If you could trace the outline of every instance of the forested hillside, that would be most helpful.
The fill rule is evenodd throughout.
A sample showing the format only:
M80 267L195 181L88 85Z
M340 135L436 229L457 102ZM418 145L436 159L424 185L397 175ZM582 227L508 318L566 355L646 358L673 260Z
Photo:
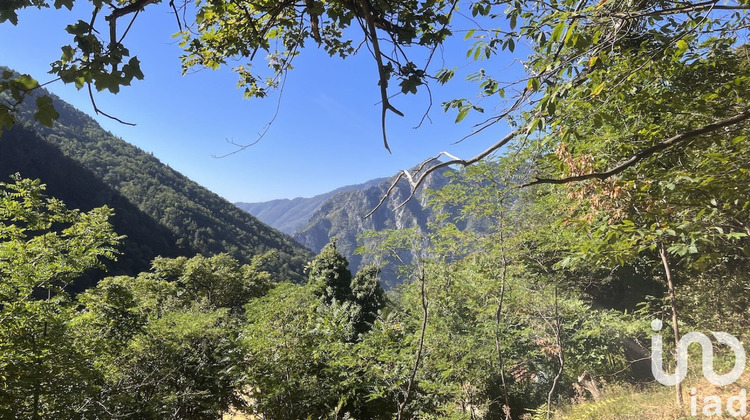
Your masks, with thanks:
M106 205L116 210L111 222L117 231L127 236L120 246L122 253L116 262L109 262L108 265L113 273L134 274L149 268L151 260L157 256L172 257L193 255L197 252L184 241L179 241L178 236L171 230L140 209L111 186L106 184L90 170L77 161L63 154L61 150L42 138L31 128L19 124L3 134L0 140L0 176L5 180L9 180L11 174L18 173L29 178L38 178L46 184L49 194L63 200L73 208L87 210ZM87 287L85 283L79 287Z
M163 164L158 159L103 130L93 119L56 98L53 104L60 115L51 128L33 122L31 106L20 109L20 122L13 131L4 133L0 147L0 174L5 178L18 171L23 177L37 177L48 184L51 192L83 210L106 204L116 210L114 222L119 233L129 236L124 245L125 253L116 270L133 274L149 268L150 260L157 256L191 255L197 252L209 255L225 252L243 262L249 262L255 256L273 250L278 255L273 265L277 278L300 278L309 252L291 238L269 227L225 200Z
M54 126L39 130L41 138L23 144L26 128L14 128L16 150L35 163L54 154L38 145L47 141L88 172L64 171L73 179L102 179L100 197L121 195L137 207L118 223L107 206L76 209L50 195L41 181L15 175L0 183L0 418L220 419L228 414L245 419L490 420L747 418L747 352L750 334L750 8L748 1L434 0L419 2L330 0L299 2L212 0L186 6L149 0L136 0L86 8L67 29L74 39L51 69L65 83L114 92L142 76L138 60L123 45L129 22L161 5L179 24L184 71L233 65L246 97L264 98L275 89L284 90L295 59L316 45L335 57L370 52L384 148L389 150L387 119L405 115L401 95L425 93L432 108L433 87L450 83L472 59L474 91L461 82L442 106L459 122L477 117L467 136L490 142L468 159L443 152L376 188L342 193L321 206L304 232L319 253L305 265L306 282L298 276L304 254L286 235L267 231L260 222L160 165L157 160L106 134L83 115L58 102L59 122L48 98L38 97L34 120ZM232 255L157 257L140 273L107 277L91 271L114 259L123 240L110 221L124 228L145 215L171 231L176 243L158 241L170 252L229 250ZM0 91L11 99L0 103L0 130L32 120L32 110L16 105L41 87L32 77L2 72ZM70 7L81 0L0 2L0 22L16 23L23 8ZM355 240L343 232L363 231L361 264L355 271L341 252ZM68 287L86 274L96 276L95 286L74 295ZM380 281L388 269L402 282L386 292ZM457 58L446 52L460 39L471 43ZM62 189L75 202L86 191ZM382 203L366 222L360 216ZM279 260L263 251L278 248ZM413 195L418 201L397 205Z

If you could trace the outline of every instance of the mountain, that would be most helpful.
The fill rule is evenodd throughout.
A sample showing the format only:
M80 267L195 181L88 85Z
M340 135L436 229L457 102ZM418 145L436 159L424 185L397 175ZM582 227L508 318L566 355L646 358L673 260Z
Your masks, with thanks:
M449 169L435 172L428 177L412 199L403 206L396 208L410 196L411 188L406 180L401 179L382 206L367 218L363 217L376 206L395 180L395 176L363 189L350 190L333 195L320 206L305 226L294 233L293 237L317 253L333 238L337 239L337 250L349 260L351 271L355 272L362 266L372 261L363 260L362 255L354 254L357 247L362 244L358 242L357 236L367 231L378 231L416 227L425 230L433 215L427 206L425 189L438 190L449 183L446 173ZM393 264L389 264L383 271L381 280L387 288L399 283L396 273L392 270ZM408 264L411 260L412 255L401 255L403 262Z
M344 187L310 198L299 198L292 200L276 200L263 203L244 204L238 203L240 207L249 211L274 227L289 231L292 226L298 226L292 235L299 242L317 253L333 238L337 238L337 250L348 259L350 268L354 273L363 265L372 261L364 260L362 256L354 253L360 244L356 236L371 230L378 231L408 228L416 226L420 229L426 229L427 224L432 218L432 213L426 205L425 189L439 189L448 184L449 180L446 175L448 168L431 174L410 201L400 208L396 209L410 195L410 187L407 181L403 179L398 183L382 206L370 218L364 218L380 201L394 181L396 177L375 179L361 184ZM393 264L387 264L380 279L387 288L400 283L393 269ZM407 253L400 256L405 263L409 263L413 256Z
M273 250L277 255L267 268L278 279L303 280L303 266L310 257L309 251L292 238L270 227L164 164L153 156L102 129L93 119L47 92L39 92L51 96L59 116L51 128L33 122L33 107L24 103L19 110L17 123L13 129L5 131L0 139L0 179L7 180L10 174L18 172L24 177L39 178L48 185L48 193L65 201L70 207L85 210L106 204L115 209L114 225L117 232L127 236L119 261L110 268L110 272L132 274L149 268L151 259L158 255L171 256L201 253L208 255L225 252L244 263L250 262L253 256ZM33 104L33 97L25 102Z
M342 187L329 192L308 198L280 199L264 202L249 203L243 202L234 203L237 207L250 213L263 222L287 234L292 234L299 229L305 226L313 215L321 206L328 199L342 192L354 190L362 190L383 182L387 178L378 178L359 184Z

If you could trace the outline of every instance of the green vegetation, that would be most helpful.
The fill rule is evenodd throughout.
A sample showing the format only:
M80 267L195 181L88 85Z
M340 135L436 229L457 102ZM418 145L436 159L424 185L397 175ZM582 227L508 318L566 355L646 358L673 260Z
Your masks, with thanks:
M425 230L405 229L367 234L361 242L373 261L400 261L401 286L387 294L379 287L379 266L366 266L353 276L333 241L307 265L307 283L298 280L304 254L282 235L253 229L254 221L123 143L109 141L80 115L39 96L34 109L20 106L36 85L28 76L4 73L0 87L11 100L0 107L0 127L19 119L51 125L44 136L180 239L178 245L207 255L154 258L150 270L102 279L84 292L73 296L66 286L83 272L115 257L120 238L108 223L108 207L69 211L60 201L43 198L41 182L17 178L0 186L0 409L4 418L217 418L228 410L268 419L329 418L512 419L561 417L636 418L685 415L688 393L679 387L642 389L639 384L652 379L637 368L647 356L651 319L665 320L664 341L668 370L673 372L675 344L686 331L725 330L746 341L750 309L747 286L750 276L750 108L747 1L475 1L468 4L475 23L492 29L473 28L466 34L477 41L468 54L476 59L501 60L523 42L526 77L506 84L485 69L473 75L483 99L499 110L478 131L505 120L511 130L480 156L427 165L410 179L413 193L428 174L455 163L463 166L447 186L431 193L432 219ZM402 47L436 49L452 33L451 18L460 2L329 1L287 2L217 0L197 3L195 31L183 33L185 66L219 67L232 58L253 59L258 49L268 50L272 77L265 79L241 66L237 68L250 96L263 96L287 70L306 40L312 39L336 56L354 52L345 35L357 22L372 50L379 73L383 112L395 112L387 82L397 80L402 93L415 93L432 80L447 84L454 71L444 68L432 75L410 60ZM115 91L141 75L137 62L116 39L106 47L89 24L82 21L68 29L76 38L52 68L65 82ZM107 3L110 23L151 4L152 0ZM461 120L470 112L484 112L476 100L458 98L443 105ZM44 0L3 3L0 18L15 23L18 8L50 5ZM266 268L267 250L280 253L281 267ZM746 379L715 392L723 396L746 384ZM722 351L716 363L729 366L733 358ZM637 405L629 409L620 402L634 394ZM54 1L56 8L72 6L73 1ZM691 381L710 393L695 376ZM674 391L674 403L663 402Z
M595 418L631 418L633 413L615 402L627 393L639 393L643 407L671 390L665 387L640 393L635 382L646 380L630 367L634 360L623 350L623 341L648 339L650 319L672 317L655 246L633 253L631 245L602 255L627 255L628 259L586 258L589 244L598 244L596 231L583 231L569 224L580 209L577 190L543 185L525 189L497 188L498 182L509 186L519 169L507 158L454 173L452 183L431 195L437 220L428 231L407 229L370 234L375 259L408 251L414 258L400 269L404 284L388 295L379 287L377 267L365 267L353 276L333 241L307 265L307 284L272 283L262 255L245 266L224 253L211 257L156 258L146 273L105 278L81 294L70 295L65 288L80 273L117 254L114 247L121 240L106 221L112 212L104 207L87 213L67 210L62 202L44 197L41 183L18 178L2 186L3 248L3 337L0 403L6 417L215 418L230 412L276 419L321 418L498 418L546 415L563 406L557 416L589 414ZM669 254L683 328L702 328L695 320L723 319L728 331L743 332L749 308L733 296L713 293L721 288L709 278L746 282L748 275L729 262L706 272L676 252ZM715 254L738 260L745 258L730 252L748 239L740 234L719 243ZM691 307L685 300L730 302L726 305ZM481 231L456 228L468 219L488 227ZM580 407L568 407L569 400L581 401ZM640 282L648 288L632 288Z
M267 227L256 219L162 163L158 159L105 131L91 118L58 99L52 99L60 115L51 128L33 124L32 107L22 103L18 110L19 124L4 133L0 145L0 174L4 177L17 172L25 177L41 179L48 186L50 193L77 208L89 209L106 204L116 209L112 222L119 234L125 235L122 261L108 265L113 273L136 274L149 268L151 260L158 256L177 257L202 253L207 255L227 253L242 263L250 264L254 256L275 250L275 258L268 259L267 263L276 280L286 279L302 281L304 264L310 253L291 238Z

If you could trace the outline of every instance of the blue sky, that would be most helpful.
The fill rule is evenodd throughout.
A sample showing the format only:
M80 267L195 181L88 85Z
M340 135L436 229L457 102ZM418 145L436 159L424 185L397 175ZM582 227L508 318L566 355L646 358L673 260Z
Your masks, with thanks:
M261 201L319 194L341 186L392 175L444 150L468 159L508 132L503 124L456 145L451 144L471 131L471 124L482 119L480 114L455 125L455 111L443 114L441 101L457 97L472 96L476 88L462 81L463 77L487 63L475 63L464 57L471 43L458 36L448 44L435 66L459 67L456 78L445 87L433 86L432 122L427 121L418 129L414 129L429 105L425 94L394 97L392 103L407 115L403 118L390 114L387 121L391 155L382 145L377 71L369 52L363 49L359 55L342 60L330 57L311 42L296 60L287 80L278 116L262 141L248 149L224 158L213 157L235 150L226 140L242 143L254 141L274 114L279 95L247 101L236 87L237 77L228 68L216 71L204 70L181 77L179 57L181 51L172 35L177 31L175 20L166 4L150 6L139 16L124 43L140 60L145 79L123 89L116 96L102 91L95 96L99 108L126 121L137 123L135 127L126 126L100 116L95 117L105 129L157 156L161 161L231 201ZM18 27L6 22L0 25L0 63L33 76L42 82L50 80L49 64L60 57L60 47L72 41L64 29L67 24L91 17L83 10L28 9L21 12ZM47 86L51 91L88 114L94 114L87 93L58 82ZM489 113L493 104L485 105ZM511 72L506 79L517 77Z

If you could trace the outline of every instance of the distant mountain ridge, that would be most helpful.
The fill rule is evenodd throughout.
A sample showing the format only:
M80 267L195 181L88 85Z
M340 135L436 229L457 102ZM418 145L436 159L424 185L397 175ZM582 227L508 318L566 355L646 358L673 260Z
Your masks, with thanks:
M92 118L51 94L41 91L53 98L55 107L60 115L51 128L33 122L33 106L23 104L18 113L18 121L13 129L4 132L0 141L0 179L7 182L9 174L19 172L23 177L39 178L48 185L48 193L68 202L68 206L85 210L105 204L115 209L114 225L117 232L128 236L123 247L124 254L113 268L113 272L130 274L148 269L152 258L159 255L171 256L201 253L207 255L225 252L246 264L256 255L273 250L277 257L267 267L277 279L304 280L303 267L311 256L310 252L291 237L271 228L227 201L167 166L151 155L104 130ZM26 102L34 102L31 96Z
M288 206L286 218L269 219L269 225L280 229L279 221L304 218L308 214L311 207L317 206L304 225L298 228L292 236L301 243L317 253L333 238L337 238L337 250L349 260L351 272L356 272L361 266L370 262L354 252L358 246L357 236L371 230L378 231L416 227L425 230L434 213L426 206L425 189L437 190L450 183L446 174L450 169L444 169L435 172L428 177L411 200L401 207L396 208L410 196L411 188L407 181L403 178L391 192L390 196L379 209L368 218L364 218L379 202L395 180L395 176L388 178L378 178L359 185L345 187L308 199L294 199L300 201L297 206ZM273 208L279 200L243 207L260 218L262 212ZM392 286L398 283L396 275L390 266L384 270L381 279L386 287ZM290 214L297 209L304 209L302 214ZM407 263L412 256L405 256Z
M241 202L234 203L237 207L250 213L263 222L287 234L292 234L299 229L305 226L313 215L325 201L339 193L354 190L362 190L378 184L388 178L377 178L364 183L341 187L326 193L307 198L299 197L292 199L278 199L265 202L257 202L253 203Z

